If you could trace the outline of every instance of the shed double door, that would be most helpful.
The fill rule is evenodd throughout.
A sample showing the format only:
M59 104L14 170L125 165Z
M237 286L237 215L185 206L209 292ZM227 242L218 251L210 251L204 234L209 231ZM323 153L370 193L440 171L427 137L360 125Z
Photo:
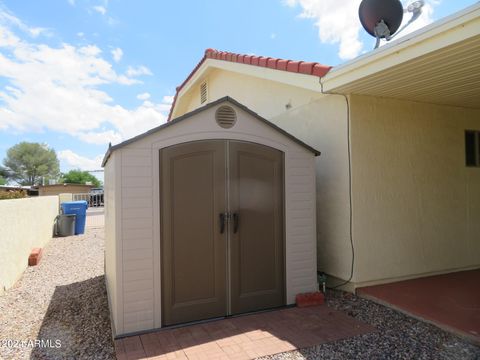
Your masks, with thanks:
M280 151L259 144L229 140L211 140L180 144L160 150L161 191L162 325L169 325L236 314L284 305L284 265L283 156Z

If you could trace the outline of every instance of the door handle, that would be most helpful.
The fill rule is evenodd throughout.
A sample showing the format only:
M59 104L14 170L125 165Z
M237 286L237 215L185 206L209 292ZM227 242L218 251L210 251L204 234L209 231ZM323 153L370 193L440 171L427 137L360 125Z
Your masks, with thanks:
M239 215L238 213L234 213L233 216L234 225L233 228L233 233L237 233L239 224Z
M225 222L226 218L225 213L221 213L219 214L220 228L220 234L223 234L225 229Z

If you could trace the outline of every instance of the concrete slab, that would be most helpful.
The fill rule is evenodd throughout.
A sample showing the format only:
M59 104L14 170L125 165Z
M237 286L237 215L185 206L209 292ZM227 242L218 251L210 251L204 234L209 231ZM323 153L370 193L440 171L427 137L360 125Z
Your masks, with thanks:
M433 324L441 328L466 338L480 345L480 269L475 270L458 272L448 274L415 279L357 289L357 295L394 308L415 317Z

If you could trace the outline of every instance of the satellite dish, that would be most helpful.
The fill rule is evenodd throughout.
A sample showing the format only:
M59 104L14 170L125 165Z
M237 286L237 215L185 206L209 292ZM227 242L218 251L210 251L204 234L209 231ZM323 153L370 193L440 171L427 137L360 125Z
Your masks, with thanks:
M425 0L420 0L410 3L406 9L403 9L402 3L398 0L362 0L359 9L359 16L361 24L368 33L376 38L377 40L375 47L376 49L380 43L380 39L390 40L418 18L422 14L422 9L425 4ZM399 30L403 20L403 13L412 13L412 16L408 22Z
M377 35L375 29L382 21L388 28L391 36L399 29L403 19L403 6L399 0L363 0L360 5L359 10L359 15L361 23L365 30L371 35L376 37ZM381 38L385 38L390 35L382 33L383 34L378 34Z

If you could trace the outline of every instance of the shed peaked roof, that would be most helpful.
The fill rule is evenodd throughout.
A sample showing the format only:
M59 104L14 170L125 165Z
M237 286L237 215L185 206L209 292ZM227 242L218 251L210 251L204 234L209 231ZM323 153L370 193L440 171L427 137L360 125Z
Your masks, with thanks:
M106 153L102 162L102 167L105 166L112 152L129 144L142 139L147 136L162 130L163 129L174 125L199 113L224 102L229 102L247 113L258 120L262 122L308 150L318 157L321 153L317 150L302 141L271 122L265 119L253 111L237 101L230 97L226 96L219 99L174 119L168 122L116 145L112 146L110 145Z
M321 77L327 74L332 67L315 62L310 62L291 60L269 57L240 54L229 52L220 51L210 48L205 50L205 54L198 64L194 68L181 85L176 88L176 92L170 111L168 118L170 122L179 92L188 82L207 59L219 60L255 66L263 67L271 69Z

